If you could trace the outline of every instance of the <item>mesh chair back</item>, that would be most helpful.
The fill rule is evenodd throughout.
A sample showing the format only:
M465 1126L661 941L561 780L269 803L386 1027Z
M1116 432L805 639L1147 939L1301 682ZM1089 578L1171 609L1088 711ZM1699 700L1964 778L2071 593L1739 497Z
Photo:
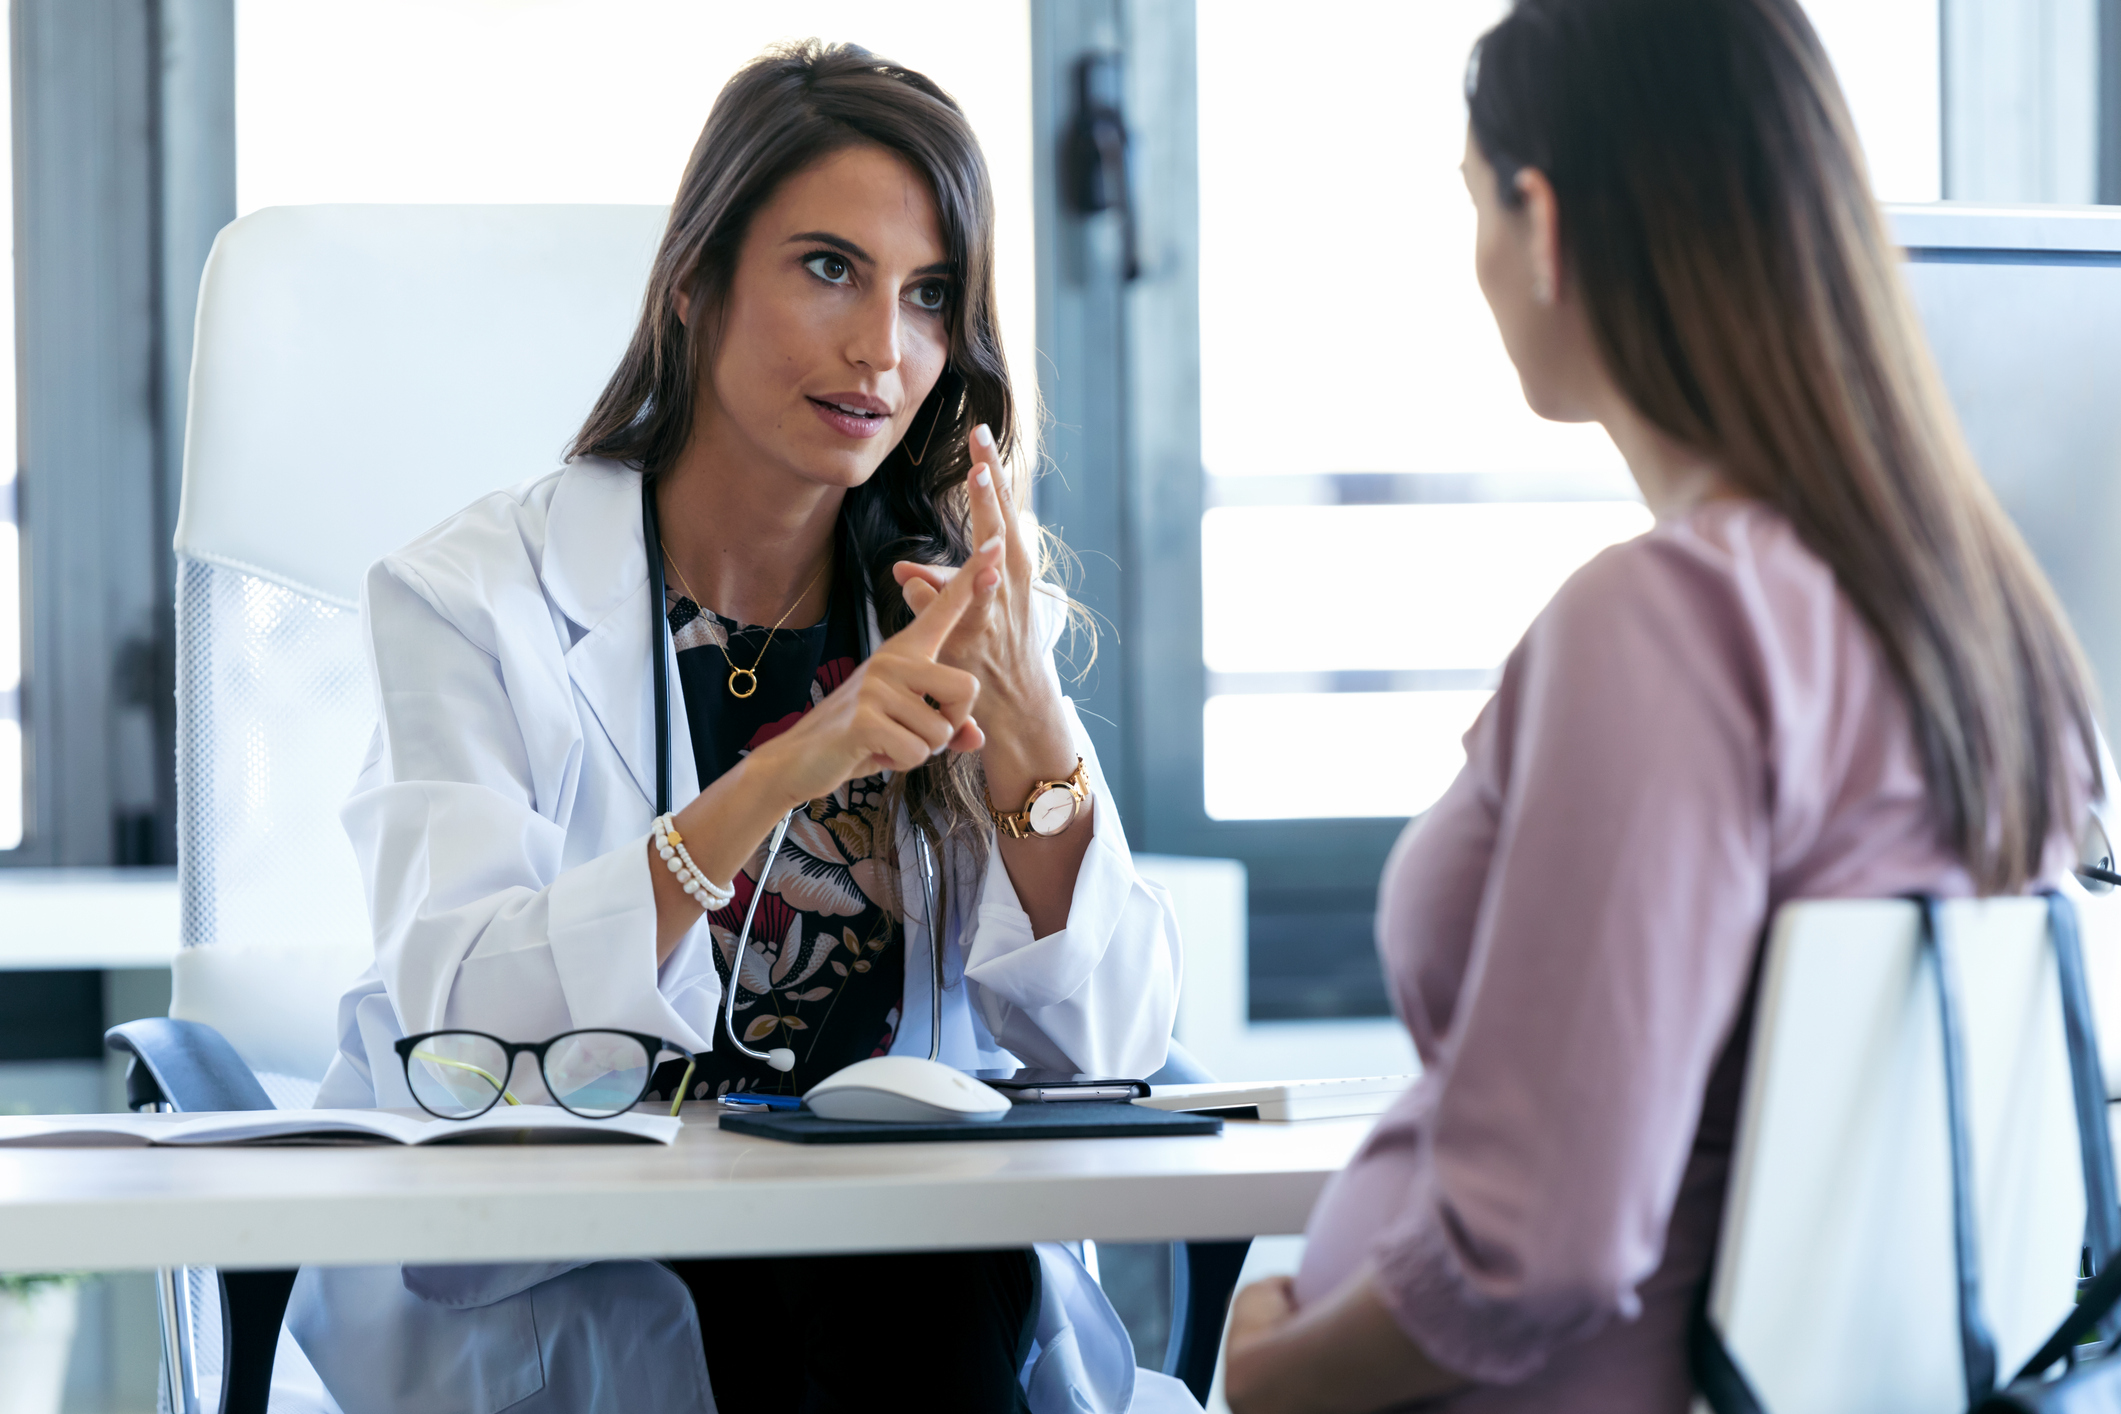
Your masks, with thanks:
M665 212L655 207L321 207L263 210L228 227L217 240L202 283L178 536L178 832L183 929L171 1013L221 1029L281 1105L308 1103L336 1044L335 1002L372 955L360 875L336 814L369 747L375 712L357 606L367 566L485 492L553 468L629 340Z

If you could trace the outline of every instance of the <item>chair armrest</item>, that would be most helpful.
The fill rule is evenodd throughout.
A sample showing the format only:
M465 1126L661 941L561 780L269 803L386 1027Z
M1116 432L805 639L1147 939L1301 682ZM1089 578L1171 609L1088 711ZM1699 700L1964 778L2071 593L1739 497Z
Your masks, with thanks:
M218 1031L201 1023L165 1018L145 1018L110 1028L105 1035L106 1048L133 1056L127 1073L128 1106L135 1109L161 1101L180 1111L270 1110L276 1108L246 1063Z

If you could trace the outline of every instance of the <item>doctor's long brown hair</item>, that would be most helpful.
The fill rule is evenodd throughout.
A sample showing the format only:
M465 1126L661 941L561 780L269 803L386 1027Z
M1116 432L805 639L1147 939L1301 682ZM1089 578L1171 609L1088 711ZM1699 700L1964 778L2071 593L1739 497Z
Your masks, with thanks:
M1565 279L1579 292L1604 361L1631 404L1666 433L1713 459L1740 492L1777 508L1826 565L1875 636L1906 697L1941 830L1983 892L2014 892L2039 874L2044 847L2072 796L2069 779L2097 762L2091 677L2049 586L1973 463L1913 315L1843 98L1821 45L1796 0L1521 0L1478 45L1466 85L1473 137L1514 206L1520 169L1540 170L1556 191Z
M711 364L721 331L718 319L751 218L788 177L849 146L878 144L906 161L929 185L953 277L946 369L895 448L866 483L848 493L842 510L865 588L887 637L913 617L890 568L899 559L960 566L970 555L967 436L975 425L987 423L1006 462L1017 448L1017 419L995 317L993 206L989 176L976 138L955 101L929 79L854 46L809 40L770 50L738 71L721 90L688 162L648 282L638 326L620 363L569 450L570 457L596 455L636 465L651 479L672 464L691 434L700 369ZM982 779L973 757L947 754L892 781L886 805L903 799L936 837L968 837L988 826ZM875 856L892 858L894 810L887 808ZM688 330L676 313L681 290L705 313Z

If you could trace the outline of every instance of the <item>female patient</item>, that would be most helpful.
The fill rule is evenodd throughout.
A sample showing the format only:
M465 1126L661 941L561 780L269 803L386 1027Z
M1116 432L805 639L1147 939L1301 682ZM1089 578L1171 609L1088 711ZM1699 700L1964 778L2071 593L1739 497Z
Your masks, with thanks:
M701 1054L684 1099L744 1090L794 1092L871 1055L930 1053L963 1070L1024 1064L1143 1076L1163 1064L1176 1002L1177 935L1167 898L1139 877L1051 658L1066 600L1043 590L1005 469L1016 427L994 319L993 211L984 159L958 107L928 79L855 49L811 43L768 55L740 72L718 98L680 185L631 345L560 471L482 500L371 570L363 607L381 696L378 741L344 816L366 875L378 963L341 1004L342 1044L319 1103L411 1105L396 1040L448 1026L532 1044L577 1027L626 1028ZM825 1410L877 1406L910 1389L935 1410L1010 1410L1033 1326L1057 1349L1055 1302L1103 1302L1075 1268L1046 1277L1029 1250L802 1260L304 1271L289 1322L346 1414L380 1410ZM669 823L657 820L656 660L669 663ZM926 909L921 845L940 861L940 920ZM753 905L753 952L733 979L734 934ZM784 816L792 822L770 875L761 846ZM686 1072L680 1054L654 1082L668 1099ZM942 1008L932 1017L930 960L941 947ZM736 1041L779 1052L793 1070L742 1053ZM733 1023L717 1026L724 988L735 989ZM512 1084L544 1099L532 1065ZM679 880L673 833L693 871Z
M1670 1412L1688 1408L1685 1319L1713 1255L1743 1059L1751 972L1769 915L1791 898L2016 892L2061 876L2096 782L2089 679L2053 596L1970 462L1910 314L1840 92L1797 0L1520 0L1474 56L1465 179L1478 214L1477 273L1531 407L1545 418L1601 422L1625 457L1658 523L1573 576L1509 657L1498 693L1466 737L1467 767L1389 861L1380 893L1379 947L1427 1069L1317 1206L1300 1275L1244 1291L1233 1318L1226 1377L1233 1410L1369 1410L1437 1396L1451 1409Z

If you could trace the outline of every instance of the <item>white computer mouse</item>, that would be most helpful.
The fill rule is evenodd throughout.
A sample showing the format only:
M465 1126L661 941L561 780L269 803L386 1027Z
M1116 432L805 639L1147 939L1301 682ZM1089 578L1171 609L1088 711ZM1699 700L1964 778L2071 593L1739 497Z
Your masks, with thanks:
M1010 1111L1011 1102L997 1091L947 1065L916 1056L881 1056L859 1061L819 1081L804 1096L805 1105L820 1117L841 1120L923 1123L999 1120Z

